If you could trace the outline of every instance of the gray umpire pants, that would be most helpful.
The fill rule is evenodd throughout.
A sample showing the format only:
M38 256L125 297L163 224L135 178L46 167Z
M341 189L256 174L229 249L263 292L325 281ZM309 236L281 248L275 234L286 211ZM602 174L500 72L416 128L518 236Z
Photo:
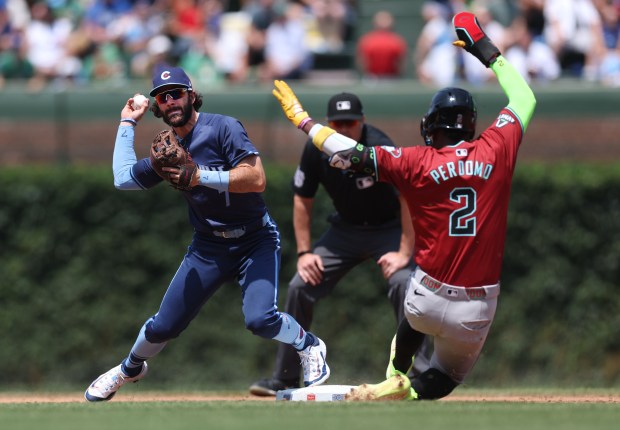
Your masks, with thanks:
M377 226L356 226L337 220L331 226L314 245L313 252L321 257L324 265L323 281L319 285L313 286L306 284L297 272L290 282L286 297L285 312L293 316L305 330L309 330L312 324L315 303L330 294L338 282L354 267L369 259L376 261L387 252L398 251L400 245L401 233L400 223L396 221ZM415 266L411 264L392 275L388 280L388 297L393 307L397 325L404 317L404 303L409 279ZM273 378L281 380L298 380L301 369L299 355L291 345L280 343L277 353ZM410 376L416 375L428 369L432 351L427 337L416 356ZM385 351L387 365L388 351Z

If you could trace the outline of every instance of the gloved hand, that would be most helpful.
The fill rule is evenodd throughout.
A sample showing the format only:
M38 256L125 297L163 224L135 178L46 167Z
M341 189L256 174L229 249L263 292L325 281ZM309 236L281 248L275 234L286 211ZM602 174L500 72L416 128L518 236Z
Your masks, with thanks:
M453 25L459 40L452 43L455 45L463 48L481 61L487 68L494 62L495 58L501 54L499 50L488 37L482 29L475 15L469 12L459 12L453 19Z
M302 128L305 123L310 119L308 113L303 108L301 104L292 90L284 81L279 80L275 80L274 85L276 88L272 90L272 93L279 102L287 118L298 128Z
M152 168L161 177L167 181L175 188L181 190L188 191L192 189L192 180L198 168L188 151L180 144L172 130L167 129L160 132L153 141L150 151L150 160Z

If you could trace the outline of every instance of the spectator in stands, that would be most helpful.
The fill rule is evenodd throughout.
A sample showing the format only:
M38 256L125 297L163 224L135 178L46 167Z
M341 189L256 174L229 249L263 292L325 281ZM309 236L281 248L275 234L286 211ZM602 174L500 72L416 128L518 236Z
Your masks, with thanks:
M596 6L601 16L604 42L606 50L600 69L600 80L605 85L616 87L620 87L620 0L596 0Z
M378 78L396 78L402 76L403 69L407 52L407 44L403 37L402 37L393 30L394 23L394 19L391 13L383 10L376 13L373 18L373 30L360 38L357 48L357 58L358 64L364 77L373 79Z
M122 49L122 31L127 30L117 25L126 14L131 13L134 4L129 0L90 0L86 6L80 23L79 30L84 39L88 40L93 44L90 70L87 72L91 79L98 80L106 80L123 79L128 75L128 67L126 66L124 53Z
M600 16L591 0L546 0L544 7L545 21L545 38L558 57L562 70L568 74L590 80L597 79L598 72L605 50Z
M30 1L24 0L0 0L0 4L3 5L1 8L6 9L10 21L12 26L17 29L23 30L30 21L31 20L30 5Z
M261 76L266 74L263 70L265 67L265 54L266 32L269 27L275 18L275 13L274 6L277 0L253 0L243 7L242 11L250 15L251 23L250 27L248 31L247 40L246 68L249 75Z
M456 47L451 44L454 39L454 31L452 27L450 9L443 4L432 1L426 1L422 7L423 27L417 41L414 57L414 62L418 79L422 84L439 87L447 87L453 85L456 79L457 64L459 52Z
M518 4L519 10L518 15L525 23L528 33L533 37L531 38L540 40L544 42L544 31L545 25L544 6L545 0L519 0Z
M115 35L111 30L112 26L125 14L131 12L133 5L129 0L94 0L88 2L84 10L83 17L83 23L82 27L87 31L89 37L94 43L99 44L107 43L113 40Z
M27 61L25 48L23 31L10 18L6 0L0 0L0 89L4 86L5 78L30 78L33 73L32 65Z
M529 31L525 16L518 16L512 24L510 31L516 41L509 48L505 49L505 57L526 80L528 82L536 81L541 82L549 81L557 79L561 73L560 65L553 51L540 37L536 37L536 34Z
M114 36L128 64L128 77L137 78L150 77L153 65L156 61L153 57L169 51L171 47L171 40L166 36L162 35L165 21L163 13L150 5L149 0L137 0L131 10L123 14L110 25L110 31Z
M205 23L205 17L203 13L203 9L199 6L197 0L170 0L171 6L171 13L169 13L166 31L173 43L173 50L172 55L178 60L184 56L192 47L194 44L199 43L204 39L206 30Z
M510 27L516 17L521 13L520 7L521 0L482 0L484 7L488 9L495 21L499 22L505 28ZM544 0L532 0L534 1L542 3ZM480 2L480 0L475 0L476 2ZM531 0L525 0L528 1L533 1Z
M316 40L313 49L316 52L338 53L342 52L347 35L349 20L349 13L348 6L345 0L301 0L306 4L315 27L315 36Z
M296 3L281 4L277 3L274 6L275 18L266 31L265 48L265 66L262 79L268 81L276 79L287 80L304 78L312 65L312 56L306 45L305 36L305 30L303 16L304 12L302 6Z
M248 57L249 46L248 43L248 35L251 30L252 23L250 15L244 12L228 12L223 14L220 19L220 29L219 34L214 42L212 53L217 72L229 82L242 82L246 80L249 72Z
M142 68L134 72L144 74L145 73L149 74L160 64L169 64L173 59L172 51L173 49L173 43L167 35L163 34L158 34L149 39L146 46L141 59L139 60L141 64L133 64L134 68L139 66Z
M66 82L80 73L82 65L80 60L74 56L69 55L66 48L73 26L70 20L66 18L56 18L46 2L41 1L32 4L31 9L32 20L26 27L25 31L26 53L27 59L34 68L34 75L30 80L28 86L30 90L37 91L41 89L49 82L55 80Z
M235 75L240 50L245 50L245 40L236 43L237 26L232 26L227 23L237 15L246 15L242 13L236 12L227 13L222 0L197 0L196 5L200 9L201 21L201 28L193 33L186 41L185 49L177 49L182 45L176 45L173 49L168 62L178 63L199 85L211 85L224 79L226 74ZM227 55L220 54L227 49L229 49ZM243 34L240 38L245 39L245 29Z

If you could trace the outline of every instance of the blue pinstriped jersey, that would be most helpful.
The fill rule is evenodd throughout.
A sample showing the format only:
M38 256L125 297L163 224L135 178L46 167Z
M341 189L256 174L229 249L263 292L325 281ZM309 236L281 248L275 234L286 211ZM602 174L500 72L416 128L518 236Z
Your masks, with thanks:
M246 157L259 154L257 150L250 140L244 127L237 119L219 114L201 113L192 132L181 141L196 163L203 169L225 171L230 170ZM266 211L266 206L261 193L240 193L222 192L208 187L198 186L189 191L182 192L188 204L190 222L197 231L209 232L212 228L227 229L245 225L262 217ZM133 178L143 189L149 189L163 181L152 168L149 158L144 158L134 165L131 172Z

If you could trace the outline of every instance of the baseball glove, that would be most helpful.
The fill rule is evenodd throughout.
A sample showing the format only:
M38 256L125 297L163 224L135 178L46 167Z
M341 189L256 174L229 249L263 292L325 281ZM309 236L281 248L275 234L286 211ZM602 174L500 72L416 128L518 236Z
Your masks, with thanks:
M150 155L151 165L158 175L171 184L174 188L186 191L192 189L191 181L197 167L191 156L179 142L174 134L171 130L162 130L155 138L151 146ZM178 182L173 182L170 176L170 173L163 170L164 167L173 167L179 169L179 177Z

